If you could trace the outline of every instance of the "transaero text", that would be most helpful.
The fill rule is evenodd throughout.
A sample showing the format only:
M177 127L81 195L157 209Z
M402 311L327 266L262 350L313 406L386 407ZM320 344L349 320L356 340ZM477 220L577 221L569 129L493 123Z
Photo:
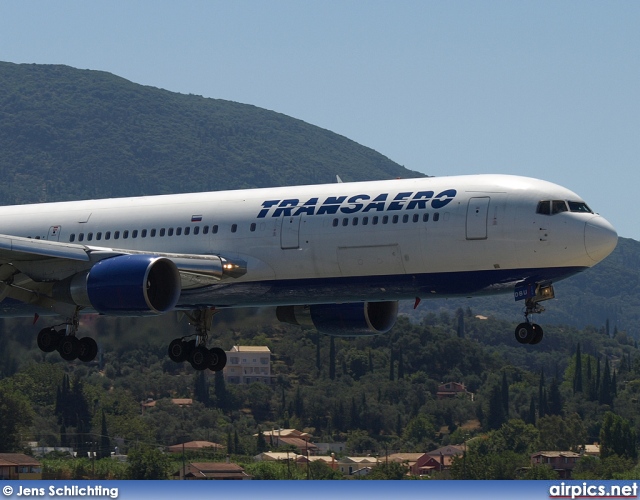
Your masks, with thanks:
M298 199L268 200L262 203L263 208L258 214L257 218L308 215L331 215L339 213L345 214L407 210L424 210L430 207L434 209L441 209L452 201L458 192L454 189L447 189L434 196L434 191L402 192L392 195L388 193L382 193L374 196L366 194L360 194L352 196L327 196L321 203L319 197L314 197L302 202Z

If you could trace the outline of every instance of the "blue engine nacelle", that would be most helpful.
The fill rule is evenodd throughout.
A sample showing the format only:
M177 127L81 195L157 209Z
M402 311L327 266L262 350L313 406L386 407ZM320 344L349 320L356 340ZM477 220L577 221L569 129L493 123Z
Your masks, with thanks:
M54 287L54 296L80 306L91 307L101 314L110 315L129 315L134 316L160 314L172 310L177 303L181 292L181 282L179 272L175 264L169 259L151 255L123 255L98 261L88 272L78 274Z
M393 326L397 318L398 308L398 301L388 301L384 302L374 302L335 304L318 304L307 306L279 306L276 310L278 320L286 323L303 326L313 326L321 333L332 336L345 337L378 335L388 332Z

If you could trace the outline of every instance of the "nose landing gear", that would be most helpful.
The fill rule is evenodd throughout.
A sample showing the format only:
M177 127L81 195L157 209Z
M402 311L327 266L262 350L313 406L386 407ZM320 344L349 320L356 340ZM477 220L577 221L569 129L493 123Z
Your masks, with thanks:
M538 303L555 297L554 289L550 282L544 282L531 285L525 285L515 288L515 300L525 300L525 322L519 324L515 330L515 337L518 342L522 344L529 344L534 345L540 343L543 337L543 329L537 324L530 321L529 316L532 314L541 314L545 309Z

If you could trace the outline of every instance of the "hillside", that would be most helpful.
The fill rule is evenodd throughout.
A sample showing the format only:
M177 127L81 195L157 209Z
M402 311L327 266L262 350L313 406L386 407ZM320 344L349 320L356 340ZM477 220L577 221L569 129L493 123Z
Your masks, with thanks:
M105 72L77 69L59 65L16 64L0 62L0 171L3 181L0 187L0 204L7 204L91 198L127 196L333 182L337 174L349 181L422 176L404 168L378 153L339 135L282 114L245 104L181 94L139 85Z

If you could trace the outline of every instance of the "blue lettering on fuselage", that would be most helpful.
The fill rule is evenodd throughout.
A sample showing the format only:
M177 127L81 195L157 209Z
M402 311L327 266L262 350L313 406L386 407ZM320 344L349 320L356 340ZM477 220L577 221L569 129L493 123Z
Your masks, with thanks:
M441 209L451 202L457 194L456 189L447 189L434 196L434 191L402 192L393 195L392 200L388 203L389 193L378 194L372 199L372 195L360 194L349 197L345 196L329 196L320 204L319 198L315 197L301 203L299 199L267 200L262 203L262 208L258 213L257 218L289 216L310 215L334 215L338 213L349 214L374 211L379 212L387 210L394 211L415 209L424 210L430 206L434 209Z

